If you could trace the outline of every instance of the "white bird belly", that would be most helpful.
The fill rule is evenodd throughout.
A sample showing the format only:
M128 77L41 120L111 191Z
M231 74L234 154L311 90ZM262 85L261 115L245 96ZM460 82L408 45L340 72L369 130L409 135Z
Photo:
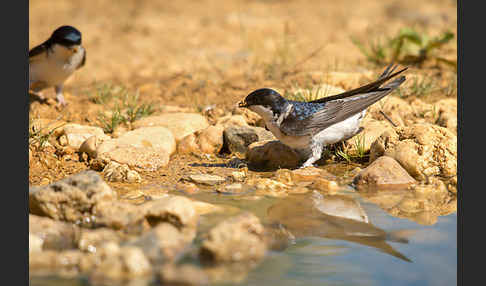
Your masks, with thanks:
M342 141L350 138L356 134L359 130L361 121L364 117L366 110L350 117L345 120L330 126L327 128L321 131L314 136L315 141L322 142L324 146Z
M82 60L84 53L84 48L80 48L79 52L66 59L63 54L59 55L61 53L65 51L58 51L64 48L55 47L55 51L47 57L44 54L43 58L36 59L29 63L29 79L30 85L36 82L40 82L44 83L46 87L62 84L67 78L73 74L79 64Z
M31 83L38 82L43 82L50 86L58 85L62 83L73 73L74 69L70 68L69 65L58 62L51 60L47 59L33 62L29 65L29 80Z

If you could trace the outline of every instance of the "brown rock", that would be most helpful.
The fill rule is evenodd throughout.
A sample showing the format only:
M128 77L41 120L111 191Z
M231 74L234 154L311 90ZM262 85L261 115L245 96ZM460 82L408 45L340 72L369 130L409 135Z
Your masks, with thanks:
M434 104L438 113L437 124L450 130L455 134L457 134L457 99L443 99L438 101Z
M189 179L198 184L209 185L215 185L220 184L226 181L226 179L222 177L216 175L204 174L191 174L193 175L189 175Z
M382 111L398 126L405 126L405 119L410 117L411 114L413 114L413 110L408 102L398 97L394 96L387 96L379 102L370 106L367 111L366 117L370 117L380 121L384 121L388 122L384 116L379 112Z
M216 121L216 125L220 125L226 128L230 126L248 126L246 119L243 115L229 115L220 118Z
M225 220L210 230L207 238L203 241L199 252L201 259L211 261L221 262L228 261L238 261L257 260L262 259L266 251L266 246L263 237L263 233L264 229L259 220L255 215L248 212Z
M106 202L101 202L95 205L92 211L95 221L95 226L105 226L117 230L123 229L126 232L132 232L137 233L143 230L144 213L144 209L133 204L116 201L104 201Z
M201 130L209 126L209 124L204 116L196 113L169 113L156 116L151 116L143 118L134 122L133 127L135 129L143 127L151 127L158 126L168 128L172 132L175 139L178 142L183 138L188 135L193 133L196 131Z
M145 210L145 216L150 225L154 226L161 222L166 222L170 223L179 229L185 227L195 227L199 217L190 199L180 196L168 196L168 197L148 202L142 205Z
M256 113L246 108L241 108L237 107L232 111L233 115L242 115L244 118L247 124L253 126L258 126L263 127L265 123L264 122L262 118Z
M370 158L371 162L384 155L392 157L400 163L411 176L418 180L425 180L427 176L437 175L445 177L450 177L456 175L457 169L457 137L452 132L445 128L436 125L428 124L418 124L408 127L401 127L392 132L386 131L371 145Z
M117 233L117 232L109 228L88 229L82 228L79 236L77 239L77 247L84 252L88 252L95 253L100 246L107 242L119 243L121 241L121 237Z
M366 168L359 173L354 179L354 183L358 190L373 188L373 189L386 188L405 188L416 182L396 160L387 156L382 156L377 159Z
M364 129L360 133L345 141L350 147L348 150L352 152L357 152L359 147L362 151L366 153L370 151L370 148L372 144L381 134L387 130L393 130L392 125L387 121L380 121L370 118L365 117L362 122L360 126Z
M127 132L118 138L103 142L97 149L99 157L107 158L110 162L112 160L122 164L127 164L129 167L142 169L155 170L168 164L170 157L175 151L176 145L175 140L172 134L167 128L161 127L146 127Z
M50 218L29 214L29 235L35 236L42 241L42 249L61 250L76 248L76 240L80 233L80 229L78 226L68 223L57 221Z
M132 246L125 246L118 249L118 251L114 251L109 254L107 252L98 254L98 252L89 258L95 262L83 262L87 264L91 264L92 271L90 275L91 279L95 280L103 280L108 279L116 281L137 277L142 277L151 274L151 264L140 248Z
M140 183L142 180L139 174L135 170L131 170L126 164L120 164L113 161L105 166L102 172L104 179L111 182L123 182L136 183L134 182Z
M98 142L102 142L110 139L110 137L104 134L103 130L99 127L91 126L80 125L78 124L70 123L63 126L60 136L65 135L67 141L67 145L72 147L76 149L79 149L82 143L92 136L96 136Z
M35 187L31 187L29 191L29 209L30 213L42 216L47 216L54 219L72 222L80 222L84 219L90 219L91 213L94 206L103 201L110 201L116 198L116 192L111 189L101 178L97 172L87 170L63 179L47 186Z
M196 234L195 229L185 228L180 230L171 224L163 222L158 224L148 232L128 243L130 245L139 247L145 254L152 264L157 264L166 263L169 261L173 261L186 250L193 240Z
M57 276L72 277L80 274L79 265L84 255L81 251L77 250L66 250L58 252L59 251L46 250L48 251L37 252L33 255L29 255L29 273L34 273L38 271L43 271L40 273L45 273L46 270L49 273L55 273Z
M253 143L248 146L248 151L246 155L249 163L257 167L264 169L291 168L297 167L301 160L299 154L289 147L279 141L261 141Z
M231 153L234 153L238 152L244 154L246 153L250 144L254 142L268 140L274 140L275 138L272 133L260 127L240 126L230 126L224 130L223 135L223 148L227 150Z
M223 133L224 127L220 125L212 125L204 129L197 131L191 134L186 136L178 143L177 148L177 152L180 154L201 154L199 153L211 154L218 153L223 145Z

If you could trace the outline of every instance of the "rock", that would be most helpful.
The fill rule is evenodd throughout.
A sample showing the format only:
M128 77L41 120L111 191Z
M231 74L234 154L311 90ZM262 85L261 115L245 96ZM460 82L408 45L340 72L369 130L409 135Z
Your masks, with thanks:
M98 154L97 151L97 147L99 143L97 141L97 137L94 135L84 141L79 148L78 152L79 151L81 153L86 153L88 156L88 160L91 158L96 158Z
M32 234L29 231L29 256L31 253L43 251L42 250L43 248L43 240L39 236Z
M370 118L365 117L361 123L362 131L351 138L345 141L349 147L348 151L357 153L358 151L368 153L372 144L381 134L387 130L393 130L392 125L387 121L380 121Z
M145 210L145 216L150 225L154 226L161 222L166 222L170 223L179 229L185 227L195 227L199 217L190 199L180 196L168 196L168 197L148 202L141 205Z
M178 142L186 136L195 132L196 131L201 130L210 126L205 117L199 114L195 113L169 113L156 116L149 116L136 121L132 125L135 130L142 127L151 127L158 126L167 128L171 131L176 141Z
M121 165L113 161L106 165L102 172L103 176L107 181L114 182L123 182L136 183L134 182L140 183L142 179L141 178L137 171L132 170L125 164Z
M393 158L386 156L382 156L371 163L368 167L363 170L355 177L353 182L356 186L358 190L370 189L393 188L405 188L412 184L416 183L415 179L411 177L403 167Z
M212 125L206 128L195 132L185 137L178 143L177 148L177 152L180 154L201 154L199 153L211 154L218 153L221 149L223 145L223 135L224 127L220 125Z
M178 257L186 250L187 250L192 241L195 237L196 233L195 229L187 229L180 230L171 224L163 222L158 224L148 232L137 238L129 242L128 245L139 247L150 261L153 264L160 264L175 260Z
M410 104L406 101L398 97L394 96L387 96L376 104L371 105L367 110L365 118L370 117L376 120L388 122L380 111L382 111L398 126L405 126L405 119L410 117L414 112Z
M198 184L209 185L215 185L220 184L226 181L226 179L222 177L214 175L204 174L191 174L193 175L189 175L189 179Z
M308 187L309 188L318 190L327 193L336 193L339 188L339 184L336 182L337 178L333 175L324 170L314 167L305 167L307 168L295 169L297 170L279 169L275 174L275 176L278 181L283 183L289 186L294 186L289 189L289 193L305 193L309 191Z
M60 136L65 135L67 145L72 147L76 149L79 149L82 143L92 136L96 136L98 142L103 142L109 140L110 138L109 136L105 135L102 128L93 126L86 126L74 123L70 123L63 126Z
M415 99L410 102L410 106L412 107L413 112L407 116L408 120L405 121L409 124L406 125L413 125L409 123L415 124L420 123L427 123L436 124L438 112L434 106L419 99Z
M456 175L457 169L457 136L447 129L436 125L428 124L417 124L409 127L401 127L392 132L387 130L372 144L370 154L370 161L372 162L383 155L391 157L398 161L403 168L413 177L417 180L425 180L426 177L436 175L444 177L450 177Z
M228 115L220 118L216 121L216 125L220 125L226 128L230 126L248 126L246 119L243 115Z
M457 99L443 99L438 101L434 104L437 110L438 116L437 120L437 124L450 130L455 134L457 134Z
M103 226L118 230L122 230L129 233L140 233L143 229L144 214L144 209L139 206L133 204L117 201L106 201L98 203L94 206L92 211L94 218L94 222L97 227Z
M246 108L242 108L236 107L232 112L233 115L242 115L248 125L255 126L264 127L265 125L264 120L256 113ZM238 125L241 126L243 125Z
M165 285L209 285L209 280L207 274L199 268L193 265L189 264L185 264L178 266L172 264L168 264L162 266L159 272L159 280Z
M146 276L152 273L151 264L140 248L132 246L124 246L115 251L115 249L94 254L84 261L83 260L84 265L83 268L88 268L92 270L90 277L93 280L104 280L108 279L117 281L137 277Z
M266 140L276 140L272 133L260 127L241 126L237 127L231 126L224 130L223 135L223 148L227 150L232 153L238 152L244 154L246 153L250 144L254 142Z
M80 231L79 227L70 223L62 222L45 217L29 214L29 235L35 236L33 243L37 243L36 238L40 239L42 241L41 245L42 249L61 250L71 249L76 247L76 239L79 235Z
M111 201L115 199L117 195L102 179L96 171L87 170L63 179L47 186L33 187L29 188L29 212L41 216L47 216L56 220L62 220L72 222L78 222L90 218L93 207L97 204L103 201Z
M362 192L360 193L366 200L378 205L384 210L393 216L408 219L424 225L431 225L437 223L437 216L446 215L457 211L457 199L456 195L449 192L443 181L435 177L430 177L427 182L419 182L411 186L406 190L381 190L378 192Z
M118 244L121 240L121 237L113 230L108 228L88 229L83 228L80 233L79 237L77 239L77 247L84 252L95 253L99 247L105 243L110 242Z
M121 164L126 164L132 168L138 168L142 169L155 170L168 164L171 154L175 153L176 145L174 137L168 128L161 127L143 127L126 133L118 138L106 141L98 147L98 153L99 157L107 158Z
M206 239L202 242L199 254L202 260L206 261L221 262L231 261L232 262L252 260L259 260L265 255L266 247L263 237L263 233L264 229L259 220L256 216L247 212L237 216L224 220L209 231Z
M274 174L277 180L286 184L293 185L303 182L312 182L318 178L324 178L330 180L337 180L337 177L331 174L325 170L310 166L310 167L295 169L296 170L280 169Z
M329 194L335 194L339 190L339 186L337 182L323 178L317 178L310 186L310 188L319 190L320 191Z
M233 180L239 182L243 182L246 178L246 172L242 171L235 171L231 173L230 176Z
M58 276L65 277L71 277L76 276L80 274L79 267L80 262L83 258L84 254L78 250L65 250L60 252L51 250L46 250L48 251L37 252L33 255L29 255L29 273L34 273L37 271L42 271L39 273L45 273L46 270L49 273L54 273Z
M247 184L253 186L257 189L256 194L257 195L264 195L278 197L284 197L288 195L289 187L289 186L285 184L271 179L265 178L252 178L247 181Z
M253 143L248 146L248 151L246 155L247 159L250 164L263 169L267 169L290 168L298 167L301 159L298 153L289 147L285 145L279 141L261 141Z

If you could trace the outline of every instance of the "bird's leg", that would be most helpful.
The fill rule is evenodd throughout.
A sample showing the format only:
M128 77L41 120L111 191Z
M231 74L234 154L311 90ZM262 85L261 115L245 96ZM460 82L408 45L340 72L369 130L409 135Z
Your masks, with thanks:
M313 166L313 163L317 161L321 158L323 148L323 144L313 140L310 146L311 150L311 154L310 158L307 159L301 167L302 168Z
M63 96L63 91L62 93L63 88L63 84L60 84L55 86L56 97L58 102L57 106L65 106L67 104Z

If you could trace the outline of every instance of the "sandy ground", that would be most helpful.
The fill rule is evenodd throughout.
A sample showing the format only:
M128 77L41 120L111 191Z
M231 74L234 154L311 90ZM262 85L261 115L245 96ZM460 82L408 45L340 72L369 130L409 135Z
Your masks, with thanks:
M54 100L47 104L33 101L30 108L30 118L57 119L89 125L97 125L96 119L99 112L106 111L106 106L93 103L90 99L99 84L118 84L140 92L140 101L150 103L157 109L165 105L177 105L201 110L210 104L228 110L251 91L264 86L285 90L297 85L312 85L324 83L325 79L312 77L312 73L329 71L360 72L371 71L377 75L385 68L371 65L352 42L351 36L361 40L382 38L395 35L401 27L413 27L430 35L436 35L448 29L457 35L457 8L455 1L445 0L417 1L355 1L351 0L333 1L242 1L149 1L87 1L29 0L29 49L41 43L59 26L67 24L77 27L83 33L83 44L87 51L87 63L67 82L65 98L70 104L62 110L56 109ZM29 184L36 185L54 181L89 167L76 159L64 161L55 150L47 148L41 152L34 149L29 171ZM176 155L172 158L170 167L157 173L142 174L146 182L153 180L174 181L190 168L185 164L198 159ZM409 74L427 75L436 80L439 87L447 86L456 73L431 65L420 68L410 67ZM455 39L441 50L444 57L455 60L457 51ZM283 69L293 71L285 77L271 76ZM436 92L427 98L432 101L445 95ZM54 99L54 90L48 90L45 95Z

